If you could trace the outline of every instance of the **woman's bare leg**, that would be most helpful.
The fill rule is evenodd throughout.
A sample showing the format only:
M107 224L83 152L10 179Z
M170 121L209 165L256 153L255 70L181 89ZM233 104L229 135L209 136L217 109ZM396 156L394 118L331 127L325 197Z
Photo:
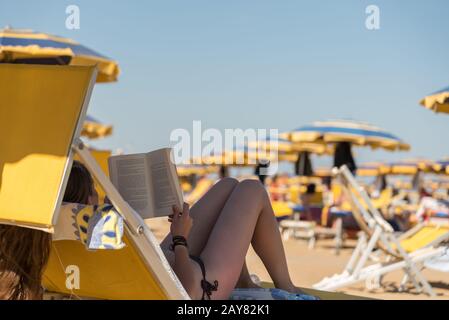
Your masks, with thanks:
M244 262L239 278L235 287L238 288L261 288L260 286L253 282L253 280L252 280L247 267L246 262Z
M218 182L199 200L194 205L190 210L190 214L194 222L190 234L188 241L189 245L189 253L196 256L200 256L208 240L210 234L225 204L232 192L239 182L235 179L231 178L223 178ZM241 288L258 287L252 281L245 263L241 271L241 274L237 286ZM171 235L169 233L161 243L162 248L168 249L172 241Z
M199 256L202 251L217 220L219 215L230 195L239 182L235 179L231 178L224 178L219 181L199 200L194 204L190 210L190 214L193 220L192 228L188 239L189 249L189 253L193 255ZM169 233L162 242L161 245L162 248L168 248L172 241L172 237Z
M246 180L236 186L225 205L211 233L201 256L206 266L209 281L215 279L219 281L218 291L213 293L212 298L217 299L226 299L236 285L244 265L246 254L251 243L267 269L276 287L290 291L297 290L293 285L289 275L284 251L280 234L267 193L263 186L257 180Z

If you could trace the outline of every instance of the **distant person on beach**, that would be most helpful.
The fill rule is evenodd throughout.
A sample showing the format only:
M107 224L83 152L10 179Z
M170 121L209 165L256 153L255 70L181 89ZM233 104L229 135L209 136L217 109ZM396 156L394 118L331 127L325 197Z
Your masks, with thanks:
M240 182L231 178L224 178L217 183L190 209L186 203L183 208L173 208L173 216L168 219L171 223L170 233L161 243L162 249L177 276L192 299L227 299L235 287L250 288L258 286L250 278L245 259L250 243L263 262L276 287L292 293L302 293L292 282L289 274L284 250L279 230L268 195L263 185L258 180L247 180ZM0 277L1 298L12 299L37 299L42 298L41 279L51 247L51 236L38 231L33 236L33 231L28 229L18 232L12 229L0 234L0 249L3 254L0 261ZM81 163L75 161L69 178L64 201L92 205L97 204L98 198L95 192L91 175ZM9 229L2 226L2 230Z
M309 183L306 188L306 192L301 195L301 203L303 207L303 211L306 217L307 222L308 221L312 221L313 219L312 211L311 207L313 200L314 197L316 193L316 184L314 183Z
M422 191L421 194L421 198L416 214L418 221L422 221L428 219L432 213L445 213L449 214L449 202L445 200L436 199L430 196L430 194ZM449 189L448 194L449 196Z
M282 183L283 181L282 177L278 175L274 175L271 180L271 182L268 187L270 198L273 201L285 201L286 199L286 186Z

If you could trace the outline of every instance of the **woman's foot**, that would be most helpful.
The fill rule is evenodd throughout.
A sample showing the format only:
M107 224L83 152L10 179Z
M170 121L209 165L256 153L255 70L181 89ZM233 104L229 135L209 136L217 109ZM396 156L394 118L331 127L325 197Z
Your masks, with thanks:
M256 283L250 277L244 280L241 280L237 283L236 288L256 289L258 289L262 288L261 286Z

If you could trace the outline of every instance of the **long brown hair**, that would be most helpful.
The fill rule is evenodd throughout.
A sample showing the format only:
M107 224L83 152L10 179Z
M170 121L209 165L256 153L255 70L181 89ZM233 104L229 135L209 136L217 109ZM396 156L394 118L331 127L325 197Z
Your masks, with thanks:
M94 182L92 177L90 173L84 165L80 162L75 160L73 163L72 168L67 185L63 200L65 202L85 204L88 204L90 198L94 193Z
M41 283L43 274L50 255L51 245L51 234L38 230L8 225L0 225L0 299L17 300L42 299L42 290ZM90 196L94 193L94 186L92 177L84 165L77 161L74 161L67 186L63 201L67 202L87 204Z
M41 281L43 272L49 257L51 245L51 234L38 230L8 225L0 225L0 299L18 300L35 299L42 299L42 293Z

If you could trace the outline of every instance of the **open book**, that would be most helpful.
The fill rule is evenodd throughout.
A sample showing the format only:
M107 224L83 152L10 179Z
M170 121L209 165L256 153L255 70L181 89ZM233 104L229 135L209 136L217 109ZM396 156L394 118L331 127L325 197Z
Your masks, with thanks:
M109 169L111 181L123 198L133 209L141 215L143 219L166 216L173 214L172 206L175 205L182 210L183 199L175 165L171 159L171 148L164 148L147 153L113 156L109 158Z

